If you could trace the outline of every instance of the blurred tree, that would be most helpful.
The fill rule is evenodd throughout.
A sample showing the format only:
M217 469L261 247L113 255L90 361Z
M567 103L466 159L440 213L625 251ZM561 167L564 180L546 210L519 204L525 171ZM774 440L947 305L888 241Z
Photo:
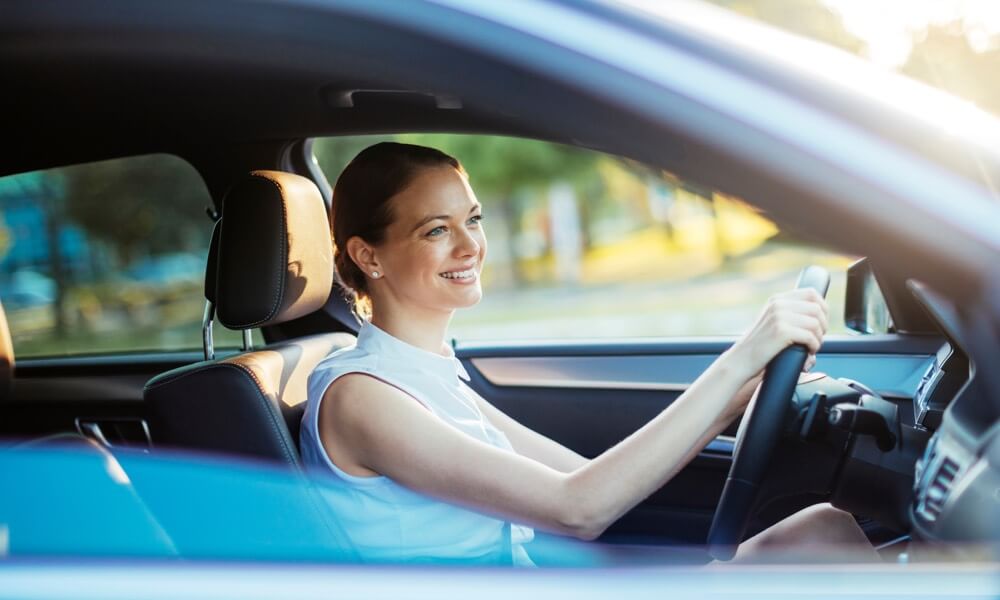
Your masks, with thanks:
M900 69L903 73L964 98L973 102L983 109L1000 115L1000 87L996 83L996 73L1000 72L1000 52L996 48L977 53L971 46L961 23L955 23L928 27L927 33L915 42L908 60Z
M36 197L43 212L49 262L49 274L55 285L55 296L53 304L54 318L54 334L58 337L65 337L68 332L68 322L66 312L66 302L69 288L71 284L70 277L65 267L60 234L64 227L66 220L65 199L58 181L47 177L41 179L42 185L39 193Z
M61 179L65 190L65 216L80 226L91 238L105 242L113 249L122 263L127 264L144 255L182 251L200 251L207 248L211 229L204 211L211 201L204 183L191 166L179 158L167 155L150 155L120 160L114 160L69 167L49 172L49 176Z
M971 101L986 110L1000 115L1000 85L996 84L995 74L1000 70L1000 51L995 34L987 42L985 50L977 52L969 42L970 31L962 21L931 25L926 30L913 32L914 42L908 61L899 69L903 73ZM866 43L845 29L839 16L820 0L709 0L713 3L794 33L833 45L856 54L863 55Z
M2 214L0 214L0 261L4 258L10 249L12 242L12 238L9 227L4 219Z
M399 136L383 136L355 136L318 138L313 147L313 153L317 160L320 167L331 185L335 185L337 178L350 161L362 150L381 141L395 141Z
M5 275L14 278L22 276L44 287L43 295L48 296L50 287L41 282L46 280L52 284L52 308L55 333L59 337L67 332L66 303L71 277L65 265L66 258L63 243L67 223L61 180L46 176L45 172L36 171L14 175L0 179L0 195L3 207L17 215L13 232L7 227L5 215L0 215L0 259L12 248L21 246L20 255L12 264L6 265Z
M713 3L796 34L832 45L856 54L861 54L865 47L864 42L845 29L840 16L819 0L708 0Z

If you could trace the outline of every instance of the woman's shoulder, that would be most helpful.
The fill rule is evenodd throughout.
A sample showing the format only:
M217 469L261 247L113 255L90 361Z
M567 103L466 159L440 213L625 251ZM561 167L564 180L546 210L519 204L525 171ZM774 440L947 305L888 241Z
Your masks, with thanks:
M356 345L352 345L337 350L329 354L317 363L312 372L311 377L319 375L331 376L340 371L360 368L365 369L374 369L377 364L377 356Z
M402 389L409 391L411 386L407 384L408 378L399 376L407 371L406 366L396 364L392 361L383 360L376 354L359 347L353 346L332 353L317 364L309 378L309 386L316 396L330 396L331 390L335 393L346 391L382 392L392 394L397 393Z
M387 382L372 371L348 371L329 383L325 392L326 397L336 396L352 398L366 398L390 396L394 396L401 393L398 387Z
M330 354L317 363L308 377L308 386L311 396L321 396L332 383L351 373L374 373L378 367L378 360L376 356L356 346L350 346L336 351Z

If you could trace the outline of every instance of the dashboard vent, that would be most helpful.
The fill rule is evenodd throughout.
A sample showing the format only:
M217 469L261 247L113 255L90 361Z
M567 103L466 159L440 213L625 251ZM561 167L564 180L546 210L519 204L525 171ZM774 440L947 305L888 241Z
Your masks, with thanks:
M959 464L946 457L942 457L932 479L925 489L917 507L917 514L926 521L932 523L938 518L952 486L959 472Z

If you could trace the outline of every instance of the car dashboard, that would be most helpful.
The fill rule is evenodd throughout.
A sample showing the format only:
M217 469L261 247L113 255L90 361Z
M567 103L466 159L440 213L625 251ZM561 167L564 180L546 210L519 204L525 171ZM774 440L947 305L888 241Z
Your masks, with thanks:
M976 545L1000 539L1000 473L1000 398L989 397L975 376L975 368L964 349L957 313L947 301L920 285L911 285L914 294L939 326L947 339L922 378L914 396L914 422L933 433L922 456L915 465L914 494L910 515L913 539L927 542L946 541L954 548L983 548Z

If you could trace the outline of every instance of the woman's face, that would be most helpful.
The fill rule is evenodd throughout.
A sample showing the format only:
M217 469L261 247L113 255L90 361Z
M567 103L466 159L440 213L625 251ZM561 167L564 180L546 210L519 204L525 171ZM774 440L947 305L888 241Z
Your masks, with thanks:
M482 297L480 277L487 247L485 235L481 222L481 207L465 177L449 165L423 169L408 186L391 200L393 222L387 229L384 241L374 249L375 257L382 268L383 274L378 283L376 302L388 295L396 305L409 306L421 310L448 311L476 304Z

